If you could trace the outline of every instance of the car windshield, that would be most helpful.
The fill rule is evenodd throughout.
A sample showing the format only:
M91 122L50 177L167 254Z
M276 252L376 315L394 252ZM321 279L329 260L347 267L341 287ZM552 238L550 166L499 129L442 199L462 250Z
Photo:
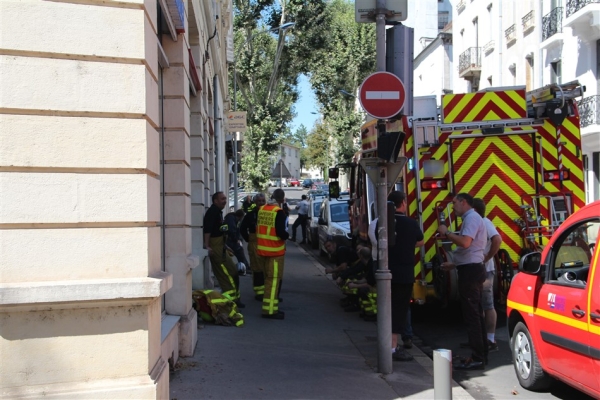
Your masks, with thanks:
M346 203L339 203L335 204L331 204L330 206L331 218L332 222L345 222L349 221L348 208L348 204Z
M318 217L319 216L319 212L322 202L314 202L313 205L313 215L314 217Z

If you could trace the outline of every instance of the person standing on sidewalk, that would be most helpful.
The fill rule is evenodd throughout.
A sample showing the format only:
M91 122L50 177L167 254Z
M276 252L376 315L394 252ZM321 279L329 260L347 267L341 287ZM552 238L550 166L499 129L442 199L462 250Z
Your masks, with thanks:
M292 236L291 240L296 242L296 231L299 224L301 226L302 236L302 240L300 244L306 243L306 226L308 218L308 212L309 206L306 195L302 195L301 200L296 207L296 210L298 210L298 216L293 225L292 226Z
M264 270L261 259L257 256L257 243L256 230L258 214L259 209L266 204L265 194L259 193L254 196L252 203L247 205L247 212L240 226L240 233L243 238L248 244L248 251L253 278L253 287L255 294L255 299L261 301L263 300L265 286L264 285Z
M223 192L220 191L213 194L212 199L212 204L206 212L203 220L204 240L204 247L208 252L212 267L213 272L221 288L222 295L230 300L235 302L239 308L244 308L244 304L240 302L239 279L237 268L226 250L225 240L226 241L227 226L224 222L223 215L223 210L227 202L227 198Z
M229 213L225 216L224 220L228 227L226 245L232 251L236 258L238 263L238 275L246 275L246 270L249 266L241 240L242 238L240 232L239 226L245 214L244 210L239 209L234 212ZM240 263L244 265L242 269Z
M395 230L395 244L388 248L388 259L389 269L392 275L391 286L392 324L392 358L396 361L409 361L414 358L398 345L398 337L404 332L414 283L415 248L424 245L424 237L417 221L407 216L407 205L406 194L400 191L393 191L388 197L388 201L394 202L395 211L395 226L387 228Z
M456 268L458 273L458 290L460 298L463 316L466 324L469 342L472 351L472 355L453 367L459 370L477 370L484 369L487 358L488 348L485 344L486 336L484 316L482 305L482 290L486 275L484 264L484 251L487 239L487 232L482 218L473 208L473 197L466 193L460 193L452 199L453 208L456 215L462 219L460 233L449 232L445 224L440 225L437 231L458 247L453 252L453 262L445 262L441 264L442 270L449 271Z
M371 251L373 262L376 265L375 270L377 270L378 256L378 242L377 238L378 218L375 218L369 225L368 232L368 236L370 240L371 246ZM411 310L410 305L407 311L405 324L403 329L401 333L401 338L403 342L403 347L406 349L411 349L413 345L412 341L413 335Z
M272 197L276 202L276 204L269 204L262 206L258 212L257 227L257 253L264 267L265 285L262 307L262 317L265 318L283 320L285 316L284 312L280 311L278 307L279 301L279 292L284 271L285 242L289 236L287 229L288 218L285 212L281 207L284 203L285 195L284 191L278 187L273 193Z
M489 352L498 351L498 346L495 340L495 333L497 318L497 314L494 305L494 295L493 291L494 283L495 269L494 257L500 248L502 243L502 239L492 222L485 216L486 205L483 199L474 198L474 208L478 214L482 217L486 227L487 237L487 242L484 251L484 262L486 270L486 279L483 284L482 299L482 306L484 311L487 336L487 344Z

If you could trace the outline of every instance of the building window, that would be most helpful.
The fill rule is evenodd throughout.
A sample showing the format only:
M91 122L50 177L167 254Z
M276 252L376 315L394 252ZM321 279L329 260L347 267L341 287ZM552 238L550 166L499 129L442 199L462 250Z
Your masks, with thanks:
M438 29L441 30L448 24L449 20L449 12L445 11L442 11L438 13Z
M551 64L551 83L560 84L562 83L562 69L561 60L557 60L559 61L553 62Z
M295 152L295 156L297 159L298 155L298 151L296 148Z

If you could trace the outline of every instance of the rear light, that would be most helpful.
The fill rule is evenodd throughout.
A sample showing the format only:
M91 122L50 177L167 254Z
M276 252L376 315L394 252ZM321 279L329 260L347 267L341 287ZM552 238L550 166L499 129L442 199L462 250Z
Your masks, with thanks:
M570 180L570 171L566 170L561 171L555 170L553 171L544 171L544 180L547 181L559 181L561 180L561 176L560 176L562 173L562 180L566 180Z
M447 188L447 181L444 179L428 179L426 180L422 180L421 183L421 189L424 190L446 190Z

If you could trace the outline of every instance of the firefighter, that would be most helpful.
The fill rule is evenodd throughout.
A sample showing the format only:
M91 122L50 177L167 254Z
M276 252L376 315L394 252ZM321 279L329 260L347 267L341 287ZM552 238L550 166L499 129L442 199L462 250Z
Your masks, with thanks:
M224 222L223 215L223 210L227 202L227 198L224 193L219 191L213 194L211 207L206 211L203 222L204 230L204 247L208 252L214 274L218 281L222 291L223 296L235 302L239 308L245 308L244 304L240 302L239 279L237 268L228 252L225 244L226 240L227 226Z
M463 316L467 329L469 343L472 349L472 355L453 367L459 370L481 370L485 368L488 352L486 331L482 301L483 284L486 278L486 272L484 264L484 251L487 241L487 232L483 219L473 208L474 202L473 197L466 193L459 193L452 200L453 208L456 215L462 219L462 225L459 233L450 232L445 224L440 225L437 230L440 234L457 246L453 253L453 263L445 262L441 264L442 270L449 271L456 267L458 275L458 288Z
M289 236L287 230L288 218L282 207L285 197L285 193L281 188L274 190L272 198L276 203L264 205L258 210L257 229L257 253L263 265L265 278L264 293L262 305L262 317L265 318L283 320L285 316L284 312L278 310L279 300L279 292L284 270L285 243Z
M246 206L246 214L240 226L240 233L244 239L248 244L248 252L250 260L250 266L252 270L253 280L253 287L255 294L255 299L259 301L263 301L264 289L264 268L262 264L262 260L256 254L257 247L256 226L259 208L266 204L265 194L259 193L254 196L253 201Z

